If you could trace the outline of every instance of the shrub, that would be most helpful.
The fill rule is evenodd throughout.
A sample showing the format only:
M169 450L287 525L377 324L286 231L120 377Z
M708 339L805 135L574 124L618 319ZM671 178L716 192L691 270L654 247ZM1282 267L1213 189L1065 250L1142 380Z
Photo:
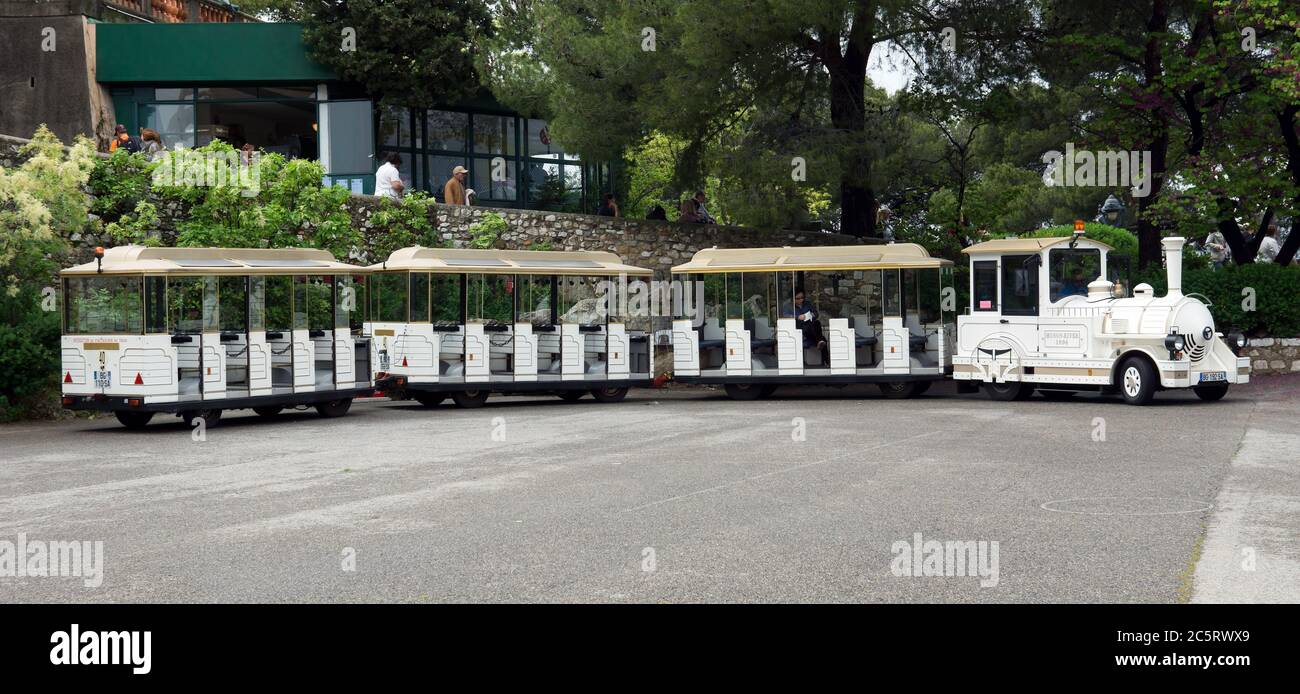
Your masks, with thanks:
M508 223L504 217L496 212L490 211L483 214L480 220L470 225L468 229L470 236L469 247L484 249L494 247L501 234L509 229Z
M90 211L108 222L114 222L135 209L148 193L150 174L154 167L142 153L130 153L123 149L118 149L110 157L97 159L89 179L89 187L94 199Z
M415 244L427 247L439 247L444 245L430 219L430 211L435 201L424 193L418 191L405 196L399 204L386 197L380 197L377 208L371 213L370 220L374 226L383 230L383 234L377 234L370 239L369 255L374 261L382 260L395 250Z

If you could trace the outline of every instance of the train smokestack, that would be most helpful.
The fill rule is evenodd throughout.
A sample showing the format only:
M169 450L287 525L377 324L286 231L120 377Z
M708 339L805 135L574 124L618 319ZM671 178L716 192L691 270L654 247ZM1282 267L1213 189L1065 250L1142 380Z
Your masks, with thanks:
M1168 237L1161 239L1164 252L1168 284L1167 296L1181 296L1182 264L1182 250L1186 242L1184 237Z

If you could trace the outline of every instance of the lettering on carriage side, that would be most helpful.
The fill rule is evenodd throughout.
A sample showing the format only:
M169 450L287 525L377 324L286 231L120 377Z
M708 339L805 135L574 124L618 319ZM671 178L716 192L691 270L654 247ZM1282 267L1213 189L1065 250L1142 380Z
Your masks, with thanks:
M1069 330L1055 329L1055 330L1043 330L1043 345L1048 348L1059 348L1082 349L1082 334L1076 330Z
M151 672L151 631L81 631L79 624L73 623L68 631L54 631L49 639L52 646L49 657L52 665L130 665L134 674L147 674Z
M899 540L892 544L891 551L895 556L890 566L893 575L899 577L977 577L981 588L997 587L999 580L999 542L980 540L952 541L924 540L922 533L918 532L913 535L913 541Z
M0 540L0 578L55 577L81 577L84 587L97 588L103 583L104 541L63 541L29 540L25 532L19 532L15 541Z

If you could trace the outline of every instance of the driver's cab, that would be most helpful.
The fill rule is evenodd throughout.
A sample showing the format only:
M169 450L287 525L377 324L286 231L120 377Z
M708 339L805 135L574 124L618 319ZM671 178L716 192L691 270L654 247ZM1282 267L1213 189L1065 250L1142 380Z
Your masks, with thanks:
M1077 355L1087 350L1087 340L1058 344L1052 337L1052 326L1075 321L1096 311L1098 299L1126 297L1129 288L1125 267L1113 266L1109 257L1110 245L1076 235L1063 237L1000 239L974 245L963 250L970 258L970 305L965 315L959 316L959 350L965 354L989 336L997 335L1019 344L1025 353L1032 354L1066 349ZM1105 294L1096 293L1089 298L1090 283L1094 291L1105 288ZM1109 281L1110 287L1096 284L1098 280Z

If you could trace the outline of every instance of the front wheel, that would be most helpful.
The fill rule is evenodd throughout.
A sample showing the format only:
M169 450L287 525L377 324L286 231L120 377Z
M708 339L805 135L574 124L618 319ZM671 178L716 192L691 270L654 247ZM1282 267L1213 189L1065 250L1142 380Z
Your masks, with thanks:
M1008 401L1023 400L1033 393L1033 385L1021 382L991 382L984 384L984 390L991 399L998 401Z
M591 392L596 401L603 403L614 403L622 401L626 396L629 389L626 387L607 387L594 389Z
M724 389L726 393L731 399L741 401L750 401L761 397L763 388L764 387L757 384L747 383L744 384L738 383L725 384Z
M487 400L490 392L486 390L472 390L470 391L458 391L453 393L451 397L456 404L463 408L476 408L482 406Z
M328 418L336 418L345 415L348 411L352 402L351 398L316 403L315 407L316 411L323 417Z
M154 412L124 411L116 411L115 415L118 421L125 427L132 430L139 430L144 428L150 422L154 415Z
M888 398L897 399L910 398L919 394L920 390L919 386L917 382L903 381L887 382L879 383L878 385L883 395Z
M1146 405L1153 399L1157 384L1157 376L1154 368L1150 362L1139 357L1131 357L1123 363L1120 372L1119 381L1120 391L1124 401L1131 405Z
M1211 402L1217 401L1223 398L1229 390L1229 384L1219 384L1217 385L1204 385L1194 386L1193 389L1198 398L1204 401Z
M775 385L764 385L760 391L760 397L765 399L771 397L777 390L779 386Z

